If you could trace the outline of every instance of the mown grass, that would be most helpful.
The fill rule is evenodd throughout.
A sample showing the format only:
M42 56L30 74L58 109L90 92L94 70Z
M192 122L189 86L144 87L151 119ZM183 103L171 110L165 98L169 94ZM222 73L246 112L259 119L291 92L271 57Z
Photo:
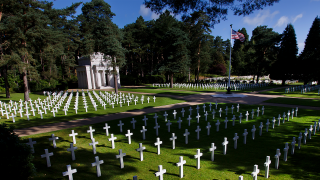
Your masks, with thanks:
M306 99L290 98L284 98L280 97L282 98L278 98L270 99L263 102L269 103L273 103L286 104L294 105L309 106L320 107L320 100L316 99Z
M207 120L212 124L209 137L206 128L207 123L204 119L202 105L200 111L200 124L197 123L195 105L192 116L191 125L189 127L186 118L189 113L189 107L185 107L186 112L179 130L177 120L181 115L181 108L177 109L177 117L174 121L172 110L168 111L168 118L172 123L169 133L163 116L164 112L158 112L159 136L155 134L155 125L154 114L145 114L148 119L147 124L146 140L142 140L141 128L144 124L142 115L133 117L137 120L134 130L130 122L132 118L121 119L124 124L122 133L117 125L120 120L107 121L108 125L112 128L108 131L118 138L115 142L115 149L111 149L111 144L103 128L105 123L91 125L94 130L93 136L98 143L97 148L97 154L93 154L92 150L90 136L87 132L90 126L82 126L73 129L78 133L75 154L77 160L71 161L71 153L66 150L70 145L73 139L69 135L72 129L69 129L22 137L22 142L28 142L28 138L32 138L38 143L34 145L35 149L33 164L34 163L38 173L33 179L68 179L67 175L63 177L61 173L67 171L66 166L70 164L73 169L77 169L77 173L73 174L74 179L84 180L91 179L98 179L96 173L96 167L92 167L91 163L95 161L94 157L98 155L100 160L105 160L101 167L101 179L115 180L130 179L136 175L141 179L158 179L154 173L158 171L158 165L162 165L166 172L163 179L179 179L179 169L176 165L181 155L186 162L184 169L184 179L237 179L240 174L246 179L251 179L251 173L255 164L259 166L260 171L258 179L265 178L264 164L266 156L270 156L272 162L270 166L270 180L296 179L318 179L320 175L318 168L320 164L320 152L319 143L320 137L318 132L305 144L301 143L301 149L296 148L294 156L289 153L287 163L283 159L284 155L283 150L286 142L290 143L293 137L298 138L299 133L319 119L320 112L306 109L299 109L298 116L283 123L273 129L270 123L269 132L266 132L266 120L277 116L288 111L288 108L280 107L265 106L265 114L258 117L255 115L253 120L249 115L249 121L242 120L240 125L238 114L258 108L254 105L240 105L240 112L233 112L236 116L236 125L232 126L230 109L227 116L229 120L227 129L225 129L223 121L226 116L224 110L220 119L218 112L213 120L210 112ZM50 157L51 167L47 168L45 158L41 158L45 148L54 154ZM120 169L119 159L115 159L119 149L126 153L124 160L124 168ZM140 142L147 148L144 152L144 161L140 161L139 153L135 150ZM201 168L196 170L196 160L194 156L199 148L203 154L201 158ZM281 150L280 165L278 170L275 169L275 161L274 157L277 148ZM157 156L157 148L154 144L157 137L164 142L161 146L161 154ZM215 143L215 162L210 161L211 154L209 150L211 143ZM238 148L234 150L232 138L236 132L239 136ZM47 140L53 134L59 138L57 142L57 148L53 148L52 141ZM223 148L222 143L225 136L228 140L227 154L223 156ZM133 133L132 144L128 144L126 135L128 128ZM172 149L171 133L175 133L177 137L176 144L176 149ZM185 145L185 138L183 134L186 128L190 131L189 143ZM247 145L243 144L243 135L244 129L248 129ZM250 137L253 124L257 129L254 140ZM215 122L218 118L221 122L219 132L216 132ZM197 141L195 129L201 127L200 138ZM262 121L264 125L262 135L259 137L259 126ZM230 108L232 104L221 104L217 107L224 109L226 105Z
M85 93L86 100L89 107L86 113L82 100L82 96L79 92L79 102L77 114L73 108L75 104L75 94L72 99L66 116L64 111L62 111L69 97L66 97L63 103L58 110L58 113L55 113L55 117L53 117L52 108L49 110L47 110L47 114L43 114L43 120L38 112L36 112L34 117L29 107L30 116L29 117L29 121L27 120L26 111L24 108L23 117L20 117L20 114L18 112L15 118L15 122L13 122L12 118L7 119L6 115L1 116L0 123L6 123L9 125L14 125L16 129L18 129L48 124L61 122L74 120L87 118L109 114L123 112L132 110L136 110L171 104L177 104L175 103L186 102L183 100L178 100L173 98L167 97L156 97L156 101L152 100L153 96L144 96L144 103L142 104L140 100L142 95L135 94L139 96L139 100L135 106L133 101L128 105L126 101L120 108L120 104L115 104L113 109L107 102L106 109L100 104L92 93L91 93L96 102L99 105L96 112L94 108L87 93ZM19 100L21 93L12 94L12 100ZM34 100L38 97L41 99L47 98L49 96L41 96L34 97L34 94L29 97ZM148 104L147 98L151 98ZM6 99L5 101L7 102L10 100ZM35 106L33 107L37 110Z

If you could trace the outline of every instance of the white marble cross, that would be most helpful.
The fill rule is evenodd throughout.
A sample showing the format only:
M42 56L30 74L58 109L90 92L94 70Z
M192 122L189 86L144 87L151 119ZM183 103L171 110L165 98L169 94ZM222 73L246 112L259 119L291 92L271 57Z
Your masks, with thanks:
M95 156L95 162L90 164L92 164L92 168L94 166L96 166L97 176L98 177L102 176L101 175L100 165L104 163L104 161L102 160L99 161L99 157L97 156Z
M200 129L198 125L197 127L198 128L194 131L197 132L197 140L199 140L199 132L201 131L201 127Z
M145 122L149 119L148 118L147 119L145 115L143 120L142 118L143 122L144 120L145 126L147 126L147 122Z
M158 123L155 124L157 125L153 128L156 129L156 136L158 136L158 128L160 128L160 125L159 127Z
M180 117L179 116L179 120L177 121L179 125L178 128L181 129L181 123L182 121Z
M259 130L259 134L261 137L262 134L263 122L260 122Z
M210 108L209 111L211 111L211 109L212 105L210 101L209 108Z
M72 142L71 144L70 142L70 148L67 149L67 151L71 151L72 159L73 160L77 159L75 157L74 149L75 151L77 149L77 147L74 147Z
M275 160L276 158L275 163L275 169L278 169L279 167L279 159L281 155L280 150L281 149L277 149L276 151Z
M245 115L246 115L246 121L248 121L248 117L249 115L248 110Z
M214 109L217 109L218 104L216 100L215 106L217 107Z
M247 136L248 134L247 129L244 129L243 137L244 135L244 141L243 141L245 145L246 143Z
M242 115L242 113L240 113L239 118L239 122L240 124L243 116Z
M106 136L109 136L109 131L107 130L111 127L107 125L109 124L105 123L105 127L102 128L106 130Z
M167 122L167 118L168 114L167 115L166 110L164 115L163 115L165 118L165 122Z
M234 106L232 104L231 110L232 115L233 114Z
M153 144L155 144L156 147L157 145L157 153L159 156L160 152L160 144L162 144L162 141L160 141L160 138L157 138L157 142Z
M155 176L158 177L159 175L159 180L163 180L163 174L166 173L166 169L162 169L162 165L159 165L158 168L159 171L155 173Z
M237 108L237 112L239 112L239 107L240 107L238 103Z
M47 167L51 167L50 156L53 156L53 152L49 153L48 154L48 149L45 149L45 154L41 155L41 158L44 158L45 156L47 163Z
M191 106L190 106L189 110L191 116L192 114L192 110L193 110Z
M111 134L111 138L107 139L112 142L112 149L115 149L115 144L114 142L117 138L118 137L114 137L113 134Z
M288 143L285 143L285 147L283 151L284 151L284 161L286 162L287 161L287 157L289 149Z
M306 140L307 138L308 132L307 128L305 128L304 137L303 142L304 140L304 144L306 144Z
M220 112L219 117L221 117L222 109L223 108L220 108L219 112L219 114Z
M173 115L174 115L174 119L176 119L176 114L177 114L176 110L174 110Z
M32 153L36 152L34 151L34 147L33 144L36 144L36 141L32 141L32 138L29 138L29 142L27 143L26 144L30 146L31 150L31 154Z
M197 121L197 123L199 123L199 119L201 116L200 117L199 112L197 116L196 115Z
M96 144L97 144L99 143L94 141L96 140L93 138L91 138L92 142L93 143L89 143L89 146L93 146L93 154L96 154Z
M177 163L176 164L179 168L180 166L179 171L179 177L182 178L183 178L183 165L186 164L186 160L183 160L183 156L179 156L181 157L179 159L181 160Z
M220 123L218 119L216 124L215 122L216 128L217 133L219 131L219 127Z
M300 149L302 137L302 132L299 133L298 142L298 149Z
M278 126L280 126L281 122L281 115L279 113L277 120L278 118Z
M227 129L227 125L228 121L226 116L225 118L225 122L224 120L225 125L225 129Z
M172 133L172 138L171 136L170 141L172 141L172 147L173 145L172 149L175 149L175 139L177 139L177 136L175 136L175 133Z
M143 134L143 140L145 140L145 132L148 130L144 128L146 127L145 126L142 126L142 130L139 131Z
M286 116L284 111L282 118L283 116L283 123L285 123L285 118Z
M197 169L200 169L200 158L203 154L204 153L200 153L200 149L197 149L197 153L198 154L194 155L195 159L197 159Z
M266 132L268 132L270 121L269 123L269 119L267 119L266 128Z
M117 124L120 128L120 132L122 132L122 126L125 124L123 123L122 122L120 119L119 124Z
M119 155L115 155L117 156L115 157L120 159L120 167L121 169L125 167L124 166L123 157L126 156L126 153L122 153L122 149L117 150L119 151Z
M264 163L265 169L265 178L268 178L269 176L269 166L271 163L270 156L266 156L266 162Z
M139 152L140 152L140 161L143 161L143 150L147 148L143 147L142 148L142 143L139 143L139 148L135 150Z
M296 107L295 112L296 117L297 117L298 107Z
M254 165L254 169L252 173L251 174L253 178L253 180L257 180L257 177L260 171L258 168L258 165Z
M290 115L290 110L288 110L287 117L287 121L289 121Z
M213 109L212 113L213 117L214 120L215 117L215 113L216 113L214 109Z
M274 130L276 119L275 121L275 117L273 117L272 123L272 127Z
M259 107L257 107L257 117L259 117L259 111L260 113Z
M253 127L251 131L252 133L252 138L254 141L255 137L255 133L256 129L254 124Z
M265 110L264 106L262 106L262 115L264 115L264 110Z
M188 135L190 135L190 132L188 132L188 129L185 129L185 133L183 134L185 137L185 144L188 144Z
M155 119L155 123L157 123L157 119L158 117L156 112L153 118Z
M95 132L95 129L92 129L92 126L89 126L89 130L87 130L87 133L90 133L90 139L94 138L93 137L93 134L91 133Z
M12 113L10 114L13 114L9 117L12 118L14 124L15 122L15 118L16 116Z
M182 113L182 117L184 117L185 110L184 109L183 107L181 113Z
M75 136L79 134L78 133L74 133L74 130L70 130L73 132L70 134L69 133L69 137L72 136L73 138L73 144L76 144L76 140Z
M188 123L189 127L190 125L190 121L191 119L190 114L188 118L187 117Z
M223 149L223 154L226 155L227 148L228 140L227 142L227 137L224 137L224 142L221 144L224 146Z
M311 139L311 137L313 129L312 125L310 125L309 132L309 139Z
M53 138L49 138L49 141L53 141L53 147L56 148L56 140L60 138L59 137L55 137L54 134L51 134L51 137Z
M232 125L235 126L235 120L236 118L234 114L232 120Z
M216 146L214 146L214 143L211 143L211 148L209 148L209 151L211 151L211 161L214 161L214 152L216 148Z
M200 106L199 108L198 104L196 109L197 111L197 115L199 112Z
M23 117L22 112L25 112L20 108L18 112L19 114L20 112L20 117Z
M295 142L295 137L293 137L293 139L291 143L291 154L293 155L295 150L295 146L296 140Z
M318 122L314 122L313 129L313 135L316 135L317 123Z
M134 134L129 131L131 130L127 130L127 134L124 135L127 137L128 137L128 144L131 144L131 135L132 135Z
M206 111L205 110L206 106L207 105L203 104L203 109L205 113Z
M254 117L254 109L252 109L251 116L252 114L252 120Z
M132 120L133 121L129 121L133 124L133 129L135 129L135 125L136 121L133 117Z
M154 96L153 98L155 103L155 101L156 97Z
M210 129L211 127L210 122L208 122L206 127L207 129L207 135L210 135Z
M168 132L170 132L170 125L172 124L169 119L168 122L167 121L166 126L168 126Z
M226 112L226 116L228 112L228 106L227 105L225 110Z
M235 135L233 139L234 141L234 149L237 149L237 141L239 138L239 137L236 132Z

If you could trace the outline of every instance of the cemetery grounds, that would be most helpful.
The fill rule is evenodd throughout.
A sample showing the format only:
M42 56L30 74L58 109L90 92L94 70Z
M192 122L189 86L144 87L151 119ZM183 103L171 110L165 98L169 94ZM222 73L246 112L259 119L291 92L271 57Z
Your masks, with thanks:
M79 108L78 114L69 111L66 116L61 109L54 119L50 114L42 119L37 115L28 121L24 118L17 117L14 123L2 116L0 121L16 125L19 129L54 123L98 116L103 117L105 122L31 135L21 137L23 143L27 143L29 138L37 142L34 146L33 162L37 170L37 175L31 179L68 179L68 176L62 176L62 173L67 171L66 165L71 165L71 169L78 169L73 175L73 179L98 179L96 168L91 165L95 160L95 155L105 162L101 166L101 179L131 179L136 176L140 179L159 179L155 175L158 170L158 166L162 165L166 172L163 176L164 179L179 179L179 169L176 165L181 155L186 162L184 166L184 179L237 179L241 175L246 179L252 179L253 165L258 165L259 170L258 179L265 178L265 169L264 165L267 155L271 159L269 179L318 179L320 175L318 168L320 164L319 131L306 140L306 144L302 142L299 150L296 142L294 153L291 154L291 144L293 136L297 140L300 132L304 133L306 128L318 121L320 115L319 110L315 110L299 108L297 116L290 117L288 122L285 117L285 123L281 120L280 127L276 122L273 130L271 122L267 133L266 126L267 119L272 122L273 117L277 118L279 114L282 115L300 105L298 100L291 108L278 106L265 106L264 116L261 111L262 106L258 104L240 104L239 113L235 108L231 114L231 106L236 107L239 101L245 100L245 98L235 98L234 103L224 103L224 98L212 98L208 97L206 102L183 102L183 98L186 94L177 95L177 100L171 97L160 97L164 92L157 94L153 90L148 93L155 93L156 101L150 100L150 104L146 103L134 106L134 105L112 108L109 104L105 110L100 106L96 112L93 107L86 113ZM73 141L69 135L73 129L77 133L75 146L79 148L75 152L76 161L71 159L71 152L67 151ZM93 147L88 144L92 142L88 132L90 126L94 129L93 136L98 143L96 147L96 154L93 154ZM45 149L54 153L50 157L51 167L47 167L46 159L41 157ZM116 157L120 148L127 155L123 157L124 167L121 170L119 161ZM275 159L276 149L280 149L281 154L279 165L279 169L275 169ZM139 152L136 151L140 142L146 148L143 152L144 160L140 161ZM201 168L197 169L197 161L194 157L198 148L203 155L200 159ZM144 141L140 131L145 124L144 116L148 117ZM228 142L226 155L223 155L222 141L227 137ZM284 160L284 149L286 141L290 146L286 162ZM163 142L160 146L161 153L157 155L157 148L154 144L158 138ZM160 126L158 136L156 134L154 114L158 115L157 122ZM52 134L60 138L56 140L56 148L53 147L52 141L48 140ZM116 136L115 149L111 148L110 134ZM211 143L215 143L214 161L211 161ZM128 129L133 133L131 137L131 144L128 144L128 139L125 135ZM168 127L164 116L165 110L168 115L167 119L171 121L170 133ZM190 107L187 103L191 104L192 110L190 126L187 119ZM248 132L247 143L243 143L243 134L245 128ZM172 149L172 132L178 137L175 141L175 149ZM236 132L239 137L236 150L234 148L234 137ZM129 111L133 113L131 117L121 118L123 113ZM216 111L214 119L209 107L209 102L213 103L212 108ZM196 112L197 105L192 104L199 104L199 123L197 123ZM188 144L185 143L185 129L189 130ZM252 126L255 125L255 140L252 139ZM203 104L206 103L207 121L205 119ZM118 125L120 120L124 123L121 133ZM108 136L106 136L105 123L110 127ZM201 129L198 140L196 131L198 125ZM220 120L219 131L216 131L216 121ZM259 133L260 121L263 125L261 137ZM119 117L113 120L107 118L115 114ZM38 97L43 99L47 96L34 95L34 100ZM182 121L180 130L177 121L180 117ZM135 128L133 130L132 118L136 119ZM250 114L247 122L245 116L246 110ZM234 127L232 123L233 114L236 118ZM226 116L228 120L226 130L224 121ZM209 136L207 127L209 122L211 126ZM239 120L240 112L243 116L241 124ZM255 113L253 118L250 116L253 108ZM183 107L185 111L183 118L181 111ZM222 111L220 118L218 111L221 107ZM217 109L214 108L216 100L218 104ZM175 119L173 114L175 109L177 113ZM134 115L138 111L143 113L139 115ZM259 118L256 111L259 106ZM226 106L228 106L228 114L226 115ZM166 98L162 103L157 101ZM174 104L168 107L162 105Z

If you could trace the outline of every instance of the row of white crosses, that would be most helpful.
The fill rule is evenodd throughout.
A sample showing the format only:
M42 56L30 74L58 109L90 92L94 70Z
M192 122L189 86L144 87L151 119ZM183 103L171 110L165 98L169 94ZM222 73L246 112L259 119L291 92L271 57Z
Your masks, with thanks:
M200 84L198 83L194 84L188 83L190 84L182 83L176 83L172 85L174 88L178 88L195 89L193 88L200 89L198 88L207 89L226 89L227 87L227 83L215 83L207 84L209 83L204 84ZM240 89L241 90L245 89L261 87L266 86L269 84L267 83L249 84L234 83L230 83L230 85L231 89L238 90ZM165 83L167 84L156 84L157 85L160 87L169 87L170 83ZM154 83L153 86L154 87L155 84Z

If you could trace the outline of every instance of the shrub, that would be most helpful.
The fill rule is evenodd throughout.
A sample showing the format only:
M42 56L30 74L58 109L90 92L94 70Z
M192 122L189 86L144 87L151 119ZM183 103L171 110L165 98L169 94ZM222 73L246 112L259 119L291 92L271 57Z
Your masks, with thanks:
M1 175L6 174L10 175L10 179L28 179L28 177L36 175L36 170L34 166L31 162L34 157L32 156L30 147L24 143L20 143L20 139L13 131L13 126L6 128L7 125L4 123L0 125L0 146L1 160L0 171Z

